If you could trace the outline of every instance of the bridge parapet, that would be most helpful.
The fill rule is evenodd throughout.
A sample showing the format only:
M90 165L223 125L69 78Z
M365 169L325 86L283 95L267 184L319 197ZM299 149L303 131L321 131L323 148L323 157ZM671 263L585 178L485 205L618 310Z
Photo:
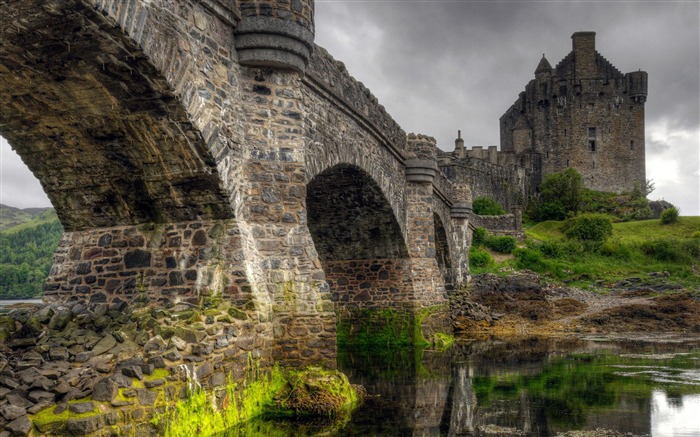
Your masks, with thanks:
M346 114L364 126L401 161L405 160L406 150L406 134L387 112L374 95L363 84L352 77L342 62L336 60L322 47L316 46L311 57L311 61L306 71L305 83L313 88L318 88L335 99Z

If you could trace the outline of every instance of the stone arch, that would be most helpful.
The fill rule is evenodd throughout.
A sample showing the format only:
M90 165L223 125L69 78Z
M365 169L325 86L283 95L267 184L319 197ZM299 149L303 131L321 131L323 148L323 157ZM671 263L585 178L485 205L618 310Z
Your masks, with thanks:
M384 196L380 188L366 172L353 165L339 164L325 171L313 178L307 187L307 221L317 251L321 260L334 260L384 259L407 258L408 252L404 239L391 207Z
M308 226L338 312L343 313L359 308L374 308L391 306L406 302L413 291L413 283L407 246L391 208L378 186L368 174L356 166L340 164L318 175L309 183L307 190L307 204Z
M164 76L137 45L125 33L92 7L78 0L55 3L31 0L6 4L0 12L3 23L15 23L0 29L0 131L42 184L67 231L152 222L167 223L205 219L226 219L234 217L228 196L207 142Z

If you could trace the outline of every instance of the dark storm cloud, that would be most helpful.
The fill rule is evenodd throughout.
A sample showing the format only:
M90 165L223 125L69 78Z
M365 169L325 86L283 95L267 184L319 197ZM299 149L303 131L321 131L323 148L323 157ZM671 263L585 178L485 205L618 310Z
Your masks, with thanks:
M671 201L689 205L683 209L688 214L699 214L698 197L698 136L700 113L700 4L696 2L608 2L494 1L360 2L319 0L316 4L316 41L347 66L350 73L367 85L406 132L419 132L436 137L440 148L451 150L457 129L461 129L467 145L499 145L498 120L533 77L543 52L553 67L571 51L571 34L580 30L596 31L596 49L623 73L641 69L649 73L649 96L646 108L648 175L656 175L668 191L657 193ZM680 175L665 174L666 169L675 169Z

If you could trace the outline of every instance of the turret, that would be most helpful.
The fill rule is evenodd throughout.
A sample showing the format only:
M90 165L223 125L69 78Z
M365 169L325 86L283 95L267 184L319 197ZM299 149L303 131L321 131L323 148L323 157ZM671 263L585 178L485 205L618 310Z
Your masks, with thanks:
M313 20L314 8L314 0L239 0L241 20L234 32L236 37L235 44L241 64L253 66L267 66L295 70L303 73L313 51L314 31L314 24Z
M552 68L545 56L545 54L543 54L541 59L535 71L536 78L539 79L551 76Z
M464 145L464 141L461 137L461 130L458 130L458 136L456 140L455 141L455 154L457 158L462 159L466 157L466 154Z
M627 87L627 93L633 101L640 103L644 103L647 97L648 73L640 70L636 72L628 73L625 75Z

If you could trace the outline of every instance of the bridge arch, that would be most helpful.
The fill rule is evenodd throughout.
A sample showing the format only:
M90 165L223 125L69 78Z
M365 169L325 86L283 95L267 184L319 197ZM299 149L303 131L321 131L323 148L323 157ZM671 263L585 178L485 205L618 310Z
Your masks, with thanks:
M312 179L307 188L307 201L308 227L338 310L359 308L386 307L399 302L405 302L412 289L412 283L407 245L392 209L377 183L364 171L355 165L339 164L321 173Z
M228 219L234 216L229 197L210 147L177 92L143 49L112 21L85 2L74 0L55 4L36 0L11 2L3 7L0 15L5 23L15 23L0 30L0 132L42 184L66 230L70 231L153 222L166 223L204 219ZM135 23L125 23L131 29Z

